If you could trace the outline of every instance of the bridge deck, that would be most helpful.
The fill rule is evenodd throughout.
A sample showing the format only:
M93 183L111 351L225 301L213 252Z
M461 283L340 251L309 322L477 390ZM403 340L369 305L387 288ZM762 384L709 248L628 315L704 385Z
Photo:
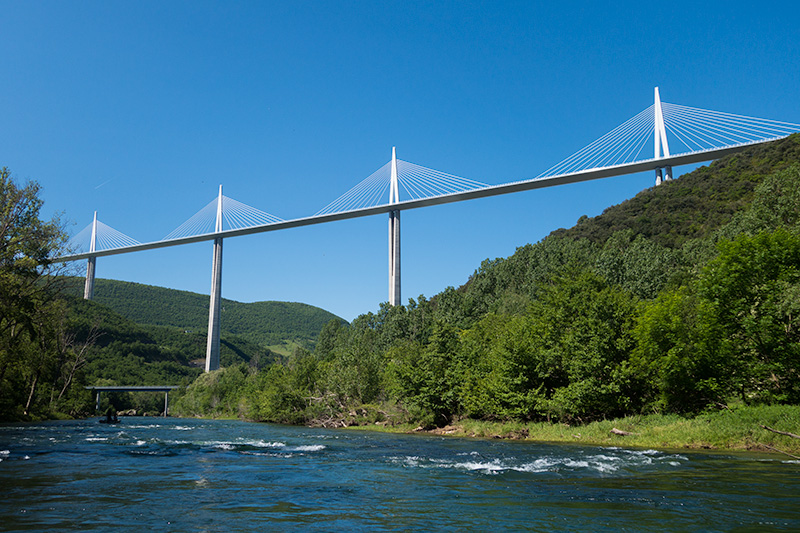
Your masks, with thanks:
M69 261L134 252L233 237L281 230L375 215L397 210L406 210L469 200L592 180L653 170L667 166L677 166L709 161L734 153L742 151L755 145L779 139L786 136L778 137L730 146L699 151L598 168L594 168L565 174L525 180L480 188L433 197L422 198L340 212L282 221L273 223L192 236L126 246L104 250L66 255L55 259L59 261Z

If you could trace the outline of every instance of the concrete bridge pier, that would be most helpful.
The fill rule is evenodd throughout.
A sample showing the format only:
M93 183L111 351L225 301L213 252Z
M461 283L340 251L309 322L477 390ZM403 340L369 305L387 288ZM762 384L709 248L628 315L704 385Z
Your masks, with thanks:
M389 218L389 304L393 306L401 305L401 287L400 264L400 209L390 211ZM395 204L399 202L399 193L396 151L393 146L392 152L391 169L390 192L389 204Z
M222 238L217 238L214 242L212 268L212 280L210 296L209 319L208 327L207 348L205 371L208 372L219 369L220 363L220 327L221 293L222 255Z
M209 372L220 368L220 323L222 268L222 237L217 237L214 241L212 267L212 281L211 285L206 359L205 371ZM219 191L215 232L220 233L222 229L222 186L220 185Z
M84 291L84 299L89 300L93 299L95 280L96 256L90 256L87 261L87 270ZM97 213L95 210L92 227L92 233L90 243L90 252L96 252L97 228Z
M389 213L389 304L395 306L401 304L401 288L400 265L400 210L394 210Z
M96 259L97 258L93 256L88 258L87 263L87 270L84 291L84 299L89 300L93 299L95 280Z

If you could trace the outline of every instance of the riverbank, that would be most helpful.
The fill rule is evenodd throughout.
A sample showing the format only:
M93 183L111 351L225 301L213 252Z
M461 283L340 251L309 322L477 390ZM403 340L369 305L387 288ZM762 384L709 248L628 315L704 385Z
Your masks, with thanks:
M688 418L677 415L640 415L611 420L598 421L583 425L570 425L557 423L489 422L464 419L442 428L425 429L411 425L395 425L379 423L349 427L353 429L408 433L421 432L458 437L493 438L565 443L569 442L594 445L674 449L694 449L758 451L788 454L800 459L800 440L774 431L800 434L800 406L739 406Z

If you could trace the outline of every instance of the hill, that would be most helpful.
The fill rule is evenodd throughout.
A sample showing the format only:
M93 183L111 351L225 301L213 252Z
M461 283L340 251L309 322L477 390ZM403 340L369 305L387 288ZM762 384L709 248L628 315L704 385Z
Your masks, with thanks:
M556 420L571 424L654 412L687 415L728 405L800 403L800 213L800 134L721 159L661 186L651 188L591 219L583 217L575 227L555 231L540 242L520 246L511 257L486 260L463 285L398 307L384 305L377 312L361 315L349 325L328 324L320 334L315 351L251 376L228 373L227 402L235 414L261 420L339 425L407 422L422 426L440 426L464 419L514 421ZM187 389L186 414L202 413L203 400L221 391L211 378L204 376Z
M96 283L94 301L104 305L137 324L176 328L205 335L208 325L208 295L116 280L98 279ZM312 347L318 334L326 323L333 319L340 319L331 313L307 304L286 302L265 302L245 303L222 299L221 334L234 336L262 347L282 345L288 342Z
M767 176L800 160L800 135L796 134L773 143L756 145L742 152L720 159L658 187L648 188L621 204L607 208L601 215L591 218L582 218L573 228L556 230L552 235L576 239L585 238L598 245L606 242L615 232L628 229L660 245L676 249L690 239L703 238L730 221L734 213L746 207L754 196L755 187Z

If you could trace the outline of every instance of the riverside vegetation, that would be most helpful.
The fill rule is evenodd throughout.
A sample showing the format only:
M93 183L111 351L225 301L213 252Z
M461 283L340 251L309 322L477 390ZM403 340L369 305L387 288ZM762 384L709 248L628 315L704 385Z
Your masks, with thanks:
M511 257L485 261L462 286L359 316L350 325L334 318L323 327L315 343L297 347L290 356L229 359L218 372L181 377L188 385L174 404L174 412L189 416L233 417L293 424L420 428L451 434L498 436L655 446L747 447L768 446L799 452L798 440L760 428L760 424L787 433L799 433L800 378L800 136L796 135L722 159L659 187L651 188L594 218L582 217L573 228L556 231L538 243L521 246Z

